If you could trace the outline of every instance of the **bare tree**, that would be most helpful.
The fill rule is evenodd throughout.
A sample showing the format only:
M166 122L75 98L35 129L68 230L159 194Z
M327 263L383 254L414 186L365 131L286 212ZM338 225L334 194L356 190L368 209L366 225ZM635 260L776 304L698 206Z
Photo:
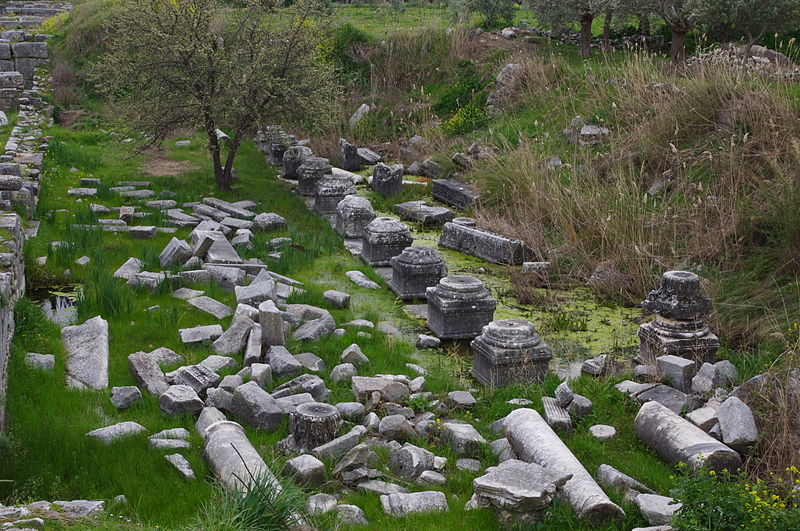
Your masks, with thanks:
M217 187L222 191L231 189L234 161L240 147L263 123L288 125L312 122L330 116L337 89L330 67L316 60L319 30L315 16L320 5L315 0L301 0L290 8L277 8L278 0L243 0L242 7L232 9L222 0L126 0L115 19L109 51L93 68L92 76L98 86L120 110L132 129L146 134L143 147L159 144L176 130L188 128L202 129L206 135ZM226 147L221 144L218 130L228 131L229 137Z

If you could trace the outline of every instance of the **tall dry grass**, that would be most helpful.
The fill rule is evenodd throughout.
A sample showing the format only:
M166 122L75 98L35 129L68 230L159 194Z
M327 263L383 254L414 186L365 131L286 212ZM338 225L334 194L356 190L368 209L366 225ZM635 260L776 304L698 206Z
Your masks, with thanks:
M546 62L523 62L526 81L518 92L518 105L546 108L545 127L557 132L582 110L590 109L613 131L610 140L599 149L572 148L560 137L521 138L517 145L504 144L504 154L478 168L471 179L484 190L484 209L478 214L484 223L502 232L522 238L536 249L543 260L558 256L561 272L586 281L601 264L612 283L597 282L598 288L637 304L656 284L665 269L682 268L719 273L741 271L751 267L753 260L763 260L764 279L783 274L796 275L800 269L800 215L796 207L800 189L796 168L800 162L800 125L791 87L739 71L711 65L696 69L690 78L665 77L657 59L635 54L620 63L607 63L595 68L570 64L556 58ZM557 153L567 165L548 169L547 160ZM764 320L753 327L763 333ZM739 325L732 318L722 326ZM657 183L658 193L646 193Z

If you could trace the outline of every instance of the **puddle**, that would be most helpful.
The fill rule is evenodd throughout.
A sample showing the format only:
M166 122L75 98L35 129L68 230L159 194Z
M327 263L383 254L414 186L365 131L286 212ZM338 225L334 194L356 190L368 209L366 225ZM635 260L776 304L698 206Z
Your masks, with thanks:
M77 314L77 301L81 286L79 285L72 285L70 286L62 286L54 289L44 288L29 291L27 296L38 303L42 309L46 317L53 322L62 326L70 325L75 322Z

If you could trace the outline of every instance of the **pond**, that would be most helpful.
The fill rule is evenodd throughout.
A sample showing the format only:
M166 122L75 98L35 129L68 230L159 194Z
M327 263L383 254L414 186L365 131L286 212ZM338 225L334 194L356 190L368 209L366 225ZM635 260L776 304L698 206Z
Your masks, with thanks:
M77 315L77 301L83 285L71 285L29 290L27 296L39 304L47 318L57 324L64 326L72 324L75 322Z

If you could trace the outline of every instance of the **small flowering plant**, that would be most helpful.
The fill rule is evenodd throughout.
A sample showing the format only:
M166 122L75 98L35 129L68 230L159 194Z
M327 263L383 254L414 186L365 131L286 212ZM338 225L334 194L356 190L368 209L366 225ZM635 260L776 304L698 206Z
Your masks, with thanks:
M793 466L786 469L788 479L776 478L768 484L765 480L748 481L742 474L734 474L726 470L718 472L713 470L691 471L681 463L674 496L682 505L673 518L672 526L682 531L722 531L746 529L753 530L800 529L800 509L792 500L796 487L800 485L800 472Z

